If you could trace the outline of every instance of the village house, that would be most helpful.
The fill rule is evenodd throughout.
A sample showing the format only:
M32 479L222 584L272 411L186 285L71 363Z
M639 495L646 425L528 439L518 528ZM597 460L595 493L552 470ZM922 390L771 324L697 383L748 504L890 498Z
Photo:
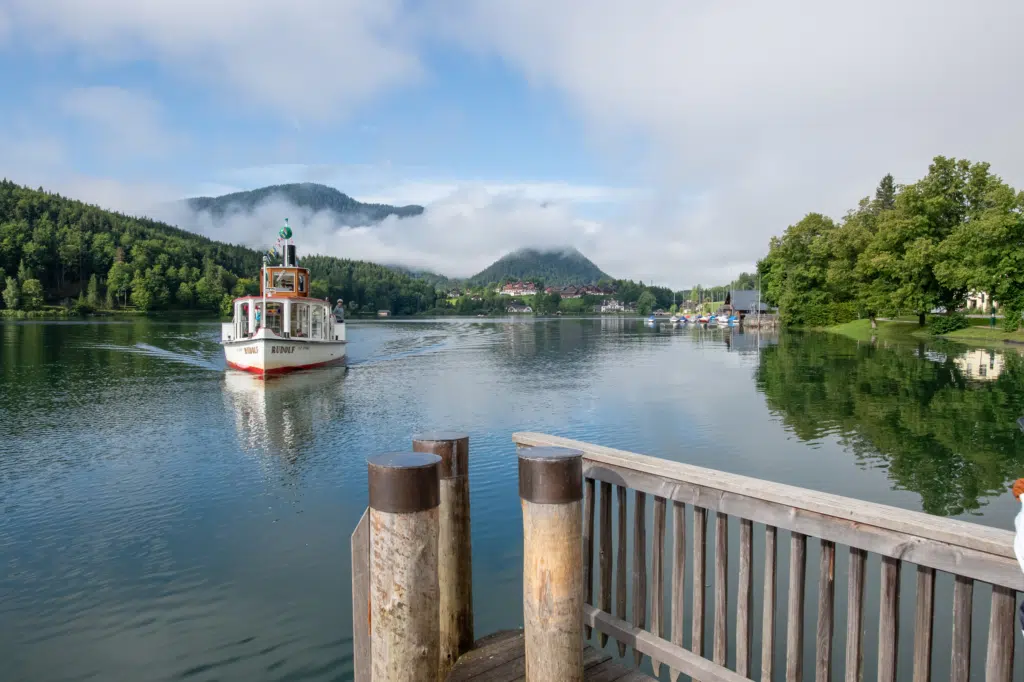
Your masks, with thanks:
M723 306L720 313L731 314L737 315L741 318L751 314L764 313L769 313L769 307L764 303L759 301L760 294L758 290L730 290L727 295Z
M604 313L617 313L626 312L627 308L620 300L608 299L601 304L598 308L599 312Z
M585 295L598 296L607 296L613 294L613 290L592 285L578 286L572 284L567 286L552 286L545 289L546 294L557 294L564 299L571 299L580 298Z
M994 310L998 310L999 306L998 302L994 301L988 293L973 291L968 293L966 301L966 307L967 311L979 312L983 313L988 311L990 304Z
M521 296L534 295L538 292L536 286L531 282L520 282L508 283L498 289L497 293L501 295L514 296Z

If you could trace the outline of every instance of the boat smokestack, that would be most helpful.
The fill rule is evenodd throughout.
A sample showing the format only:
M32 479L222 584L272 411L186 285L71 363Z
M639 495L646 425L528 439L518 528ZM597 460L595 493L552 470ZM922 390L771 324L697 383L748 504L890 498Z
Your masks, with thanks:
M293 267L297 266L296 247L294 244L287 244L284 248L284 267Z

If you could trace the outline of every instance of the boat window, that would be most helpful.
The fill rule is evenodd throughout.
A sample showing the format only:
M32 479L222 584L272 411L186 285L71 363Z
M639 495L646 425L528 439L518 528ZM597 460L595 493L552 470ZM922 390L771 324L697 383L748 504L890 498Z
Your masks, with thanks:
M298 289L299 293L306 293L306 278L304 274L298 274Z
M267 313L264 326L280 336L282 334L283 324L283 305L279 302L267 302Z
M242 338L248 336L250 327L249 316L249 301L244 301L236 305L235 320L236 334L236 338Z
M311 308L311 338L317 340L323 339L325 310L323 306L318 305Z
M285 291L290 292L294 291L295 283L295 274L291 271L280 271L275 272L274 283L274 288L278 291Z
M309 304L303 303L292 304L290 336L298 338L309 338L310 334L310 308Z

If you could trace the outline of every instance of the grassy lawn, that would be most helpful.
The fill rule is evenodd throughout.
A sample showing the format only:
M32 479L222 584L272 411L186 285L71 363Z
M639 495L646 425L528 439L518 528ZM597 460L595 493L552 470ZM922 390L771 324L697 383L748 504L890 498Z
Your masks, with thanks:
M1016 342L1024 344L1024 330L1008 333L998 326L993 329L988 327L988 320L979 320L984 324L975 324L974 318L970 327L934 337L927 329L918 326L916 318L906 320L899 318L895 320L878 321L878 329L871 329L869 320L863 319L826 328L822 331L839 334L861 341L869 341L873 336L882 339L896 340L900 339L911 340L942 338L966 344L983 346L1002 345L1007 341Z
M888 339L913 339L930 336L926 330L918 326L916 318L909 320L881 320L877 322L877 329L872 329L869 320L865 319L857 320L846 323L825 328L824 331L843 335L861 341L869 341L873 337Z
M993 329L988 327L986 322L986 326L974 325L965 329L955 331L945 335L944 338L966 342L1001 343L1008 341L1024 343L1024 331L1020 330L1010 333L1004 331L998 326Z

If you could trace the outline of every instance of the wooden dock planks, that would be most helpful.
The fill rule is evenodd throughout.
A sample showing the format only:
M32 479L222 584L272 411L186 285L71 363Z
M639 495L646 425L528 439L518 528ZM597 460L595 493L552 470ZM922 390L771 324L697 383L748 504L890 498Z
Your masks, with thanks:
M462 656L458 661L447 678L448 682L513 682L525 679L525 660L523 630L509 630L492 634L476 642L474 649ZM589 682L655 682L653 678L624 667L602 652L586 646L584 650L585 679Z

